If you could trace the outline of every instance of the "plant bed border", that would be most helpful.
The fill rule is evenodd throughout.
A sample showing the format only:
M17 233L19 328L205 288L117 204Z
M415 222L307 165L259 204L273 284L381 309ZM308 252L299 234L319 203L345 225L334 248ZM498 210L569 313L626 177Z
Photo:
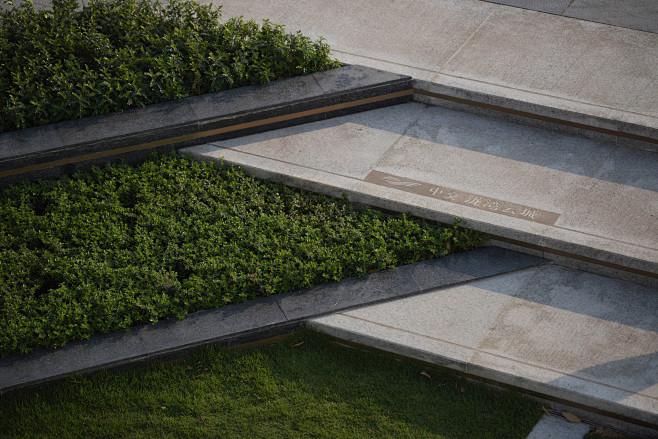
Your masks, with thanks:
M114 161L123 160L131 164L143 162L152 151L165 152L188 146L252 134L407 102L413 99L412 77L356 65L347 65L336 69L274 81L264 85L248 86L120 112L51 124L0 134L0 187L15 183L23 179L54 178Z
M309 319L355 307L388 301L466 282L550 263L547 259L493 246L481 248L369 274L363 277L354 277L239 303L189 314L182 319L166 319L155 324L138 326L129 330L94 336L89 339L70 343L58 349L41 349L0 359L0 394L49 383L78 373L89 373L110 368L139 366L157 359L174 359L207 345L237 346L289 333L301 328Z

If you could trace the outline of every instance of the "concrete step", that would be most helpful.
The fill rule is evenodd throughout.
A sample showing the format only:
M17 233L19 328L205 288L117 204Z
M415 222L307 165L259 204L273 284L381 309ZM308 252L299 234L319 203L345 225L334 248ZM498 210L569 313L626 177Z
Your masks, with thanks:
M280 181L290 185L336 196L347 194L352 201L448 223L461 219L461 225L493 234L496 243L557 261L561 264L648 285L658 286L658 153L619 145L614 141L590 139L545 128L528 126L488 115L481 115L418 103L408 103L284 129L182 149L201 160L232 163L259 177Z
M341 312L310 320L308 324L311 328L344 340L448 368L470 376L519 389L537 396L633 423L657 433L658 423L658 322L655 312L658 307L657 289L553 265L547 265L445 288L410 297Z

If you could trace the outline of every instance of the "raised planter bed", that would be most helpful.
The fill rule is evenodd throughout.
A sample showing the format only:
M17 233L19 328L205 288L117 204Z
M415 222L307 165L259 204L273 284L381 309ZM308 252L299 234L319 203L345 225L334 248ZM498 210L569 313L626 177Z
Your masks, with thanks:
M265 85L244 87L121 112L58 123L0 134L0 186L14 183L23 179L54 178L112 161L125 160L129 163L140 163L154 150L167 151L191 145L246 135L411 101L413 94L411 77L355 65L349 65L337 69L275 81Z

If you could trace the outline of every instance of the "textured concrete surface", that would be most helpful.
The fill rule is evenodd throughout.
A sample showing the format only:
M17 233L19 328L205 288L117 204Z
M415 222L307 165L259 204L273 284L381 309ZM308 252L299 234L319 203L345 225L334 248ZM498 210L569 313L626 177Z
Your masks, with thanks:
M556 417L550 417L545 414L535 426L527 438L528 439L581 439L588 433L589 429L587 425L580 423L572 423Z
M430 362L471 374L612 413L654 425L658 423L658 320L655 315L658 304L658 290L618 280L551 265L493 277L406 298L338 313L310 321L311 327L341 338Z
M650 32L658 33L658 6L654 0L625 0L621 2L614 0L574 0L564 12L565 16L609 24L622 27Z
M274 178L297 186L338 195L344 192L357 201L403 211L449 223L461 217L464 225L502 236L652 273L658 273L658 153L631 149L610 143L513 123L507 121L415 103L410 103L246 137L238 138L183 150L205 160L226 160L242 166L261 177ZM545 223L533 216L535 210L550 213L556 219ZM474 194L459 203L449 197L458 193Z
M559 15L632 29L650 32L658 33L658 6L654 0L625 0L623 2L616 0L487 0L488 2Z

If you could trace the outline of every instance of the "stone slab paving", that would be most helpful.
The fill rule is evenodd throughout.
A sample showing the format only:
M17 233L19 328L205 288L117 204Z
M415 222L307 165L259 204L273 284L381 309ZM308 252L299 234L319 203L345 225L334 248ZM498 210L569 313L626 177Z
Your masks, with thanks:
M548 260L492 246L380 272L372 273L360 278L353 278L287 293L191 314L181 320L171 319L135 328L129 332L121 331L111 334L95 336L89 340L72 343L56 350L44 350L0 359L0 393L45 383L77 373L83 373L120 366L125 366L163 357L176 357L200 346L216 343L227 345L243 344L291 332L299 328L306 319L369 303L374 303L414 294L435 288L546 264Z
M573 423L554 417L550 417L545 414L535 426L527 438L528 439L582 439L589 430L589 426L579 423Z
M658 273L658 153L633 149L605 142L418 103L409 103L255 135L184 149L202 160L219 161L223 159L241 166L258 176L338 196L346 192L353 200L451 223L457 217L463 219L463 225L505 237L651 273Z
M487 0L489 2L560 15L637 30L658 33L658 4L653 0L626 0L622 2L614 0L494 0Z
M471 282L381 304L359 308L311 320L308 324L313 328L343 339L425 361L473 375L653 425L658 425L658 290L618 280L553 265L549 265Z
M627 8L628 2L592 0L574 1L569 8L573 16L608 17L615 26L476 0L446 0L431 2L420 0L394 0L378 7L366 0L338 0L330 2L319 0L263 0L255 1L227 0L222 3L224 17L239 16L260 20L266 18L286 25L288 29L326 38L336 56L343 62L374 67L437 83L629 123L658 128L658 33L624 28L624 21L658 24L658 4L651 0L636 0ZM525 7L538 8L531 3L551 5L551 13L565 5L554 2L528 2Z

